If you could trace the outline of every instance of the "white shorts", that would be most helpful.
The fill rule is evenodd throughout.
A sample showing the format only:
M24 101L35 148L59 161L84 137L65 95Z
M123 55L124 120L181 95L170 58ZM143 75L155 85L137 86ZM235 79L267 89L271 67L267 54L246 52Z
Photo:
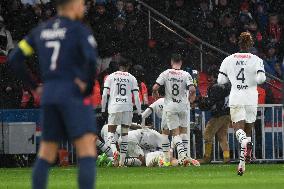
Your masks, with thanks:
M163 113L162 116L161 123L161 127L160 125L161 130L165 130L169 129L167 125L166 116L167 115Z
M137 143L129 141L128 144L128 146L127 155L128 153L127 157L138 157L141 156L139 155L144 156L144 153L142 149Z
M188 123L188 113L187 111L181 112L168 112L164 111L165 116L167 127L168 127L170 131L171 130L175 129L179 127L187 127Z
M254 123L256 121L257 111L257 106L244 105L242 106L232 106L230 107L230 111L231 119L233 123L236 123L243 120L247 123Z
M132 121L133 113L129 111L130 112L124 112L110 113L108 119L108 125L126 125L130 126L132 123Z

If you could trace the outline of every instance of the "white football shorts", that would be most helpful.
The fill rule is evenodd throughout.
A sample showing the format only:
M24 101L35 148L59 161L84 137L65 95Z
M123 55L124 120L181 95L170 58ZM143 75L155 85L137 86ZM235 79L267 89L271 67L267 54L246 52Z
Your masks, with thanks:
M171 130L175 129L179 127L187 127L188 125L188 116L189 112L185 111L181 112L168 112L164 111L165 116L166 120L167 128L168 126L169 130Z
M239 106L232 106L230 107L230 111L231 119L233 123L236 123L243 120L247 123L254 123L256 121L257 113L257 106L249 105L243 105Z
M132 123L133 113L129 111L125 112L120 112L114 113L110 113L108 119L108 125L126 125L130 126Z

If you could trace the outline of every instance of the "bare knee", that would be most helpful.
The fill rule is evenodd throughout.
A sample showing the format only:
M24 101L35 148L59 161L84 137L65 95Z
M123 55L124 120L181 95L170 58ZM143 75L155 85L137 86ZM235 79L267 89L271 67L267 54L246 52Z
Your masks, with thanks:
M171 130L172 134L172 136L175 136L180 135L180 129L178 128Z
M129 127L128 125L121 125L121 135L124 136L128 135Z
M235 129L235 131L239 130L240 129L244 130L245 126L245 121L243 120L232 124L234 129Z
M95 157L97 155L96 148L96 144L97 136L95 134L91 133L88 133L75 140L74 142L76 149L78 157Z
M39 158L43 159L52 164L53 163L54 163L57 157L58 143L54 142L42 141L41 140L40 147L38 155Z

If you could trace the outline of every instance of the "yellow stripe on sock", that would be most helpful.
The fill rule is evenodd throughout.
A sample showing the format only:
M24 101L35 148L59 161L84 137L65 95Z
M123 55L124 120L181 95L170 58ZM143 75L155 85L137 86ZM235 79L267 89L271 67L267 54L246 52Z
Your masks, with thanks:
M25 56L31 56L34 52L33 48L30 46L26 40L21 40L18 45L20 49L21 49Z

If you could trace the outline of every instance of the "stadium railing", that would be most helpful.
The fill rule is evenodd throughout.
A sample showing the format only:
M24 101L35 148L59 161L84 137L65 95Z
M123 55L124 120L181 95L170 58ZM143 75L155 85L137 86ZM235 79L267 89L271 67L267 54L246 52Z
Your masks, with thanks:
M284 113L282 104L266 104L264 105L259 105L258 110L258 114L256 123L252 133L252 140L254 144L254 149L255 161L284 161L284 126L283 117ZM211 117L209 112L202 112L197 109L195 111L191 111L191 118L189 121L190 128L188 133L191 137L191 143L190 148L192 157L197 158L201 158L204 151L204 146L203 133L207 122ZM37 125L35 136L37 136L36 140L37 144L41 135L39 109L30 109L8 110L0 109L0 124L12 122L35 122ZM231 159L237 161L239 156L239 145L235 138L234 132L233 128L229 128L228 137L230 148ZM69 152L69 159L70 163L76 163L76 155L72 144L62 141L60 146ZM218 162L222 161L222 152L219 143L214 138L213 158L213 162ZM160 120L153 114L154 125L157 131L160 129ZM2 136L3 132L4 131L0 131ZM99 118L100 114L96 117ZM2 144L1 140L0 144Z
M203 40L187 30L178 24L149 5L141 0L136 0L139 5L140 5L140 9L139 9L141 13L148 17L148 38L152 40L152 33L153 33L151 25L152 25L152 20L157 23L168 31L172 33L184 41L189 44L188 38L189 37L193 39L194 41L198 43L198 45L194 44L195 43L190 43L190 45L196 49L200 52L200 70L202 73L204 65L203 60L204 55L211 56L213 56L221 61L227 56L231 54L228 53L219 48ZM267 84L280 91L282 91L282 88L280 88L274 85L269 80L275 80L282 83L284 81L277 77L266 72L266 76L270 79L265 82L267 83ZM205 48L213 50L217 54L213 54L206 51ZM179 32L181 31L182 33Z

